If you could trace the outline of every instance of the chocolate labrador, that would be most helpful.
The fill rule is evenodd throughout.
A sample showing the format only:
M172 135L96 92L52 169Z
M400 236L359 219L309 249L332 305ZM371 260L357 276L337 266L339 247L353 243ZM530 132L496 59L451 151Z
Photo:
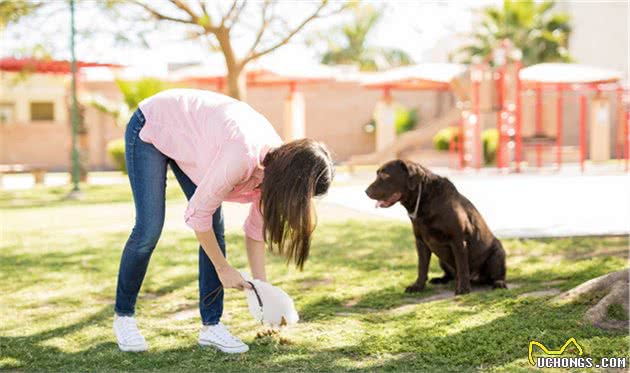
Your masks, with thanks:
M506 288L505 277L506 273L505 252L500 241L495 237L478 211L468 199L459 193L453 184L446 178L437 175L416 163L400 160L387 162L377 170L377 179L366 189L366 194L372 199L377 200L377 207L389 207L399 202L405 207L412 222L418 257L418 279L405 290L409 293L422 291L425 287L431 254L435 254L444 273L443 277L430 279L430 283L437 284L447 283L454 279L456 283L455 294L465 294L470 292L471 282L491 285L495 288Z

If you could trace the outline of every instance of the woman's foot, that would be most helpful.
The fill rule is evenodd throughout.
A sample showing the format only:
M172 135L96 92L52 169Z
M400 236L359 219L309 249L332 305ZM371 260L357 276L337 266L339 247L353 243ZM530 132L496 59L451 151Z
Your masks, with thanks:
M121 316L115 315L113 324L113 328L116 336L118 345L120 350L126 352L140 352L148 350L148 346L144 338L141 334L137 327L136 321L133 316Z
M249 347L239 339L231 334L223 324L219 323L215 325L206 325L201 328L199 335L199 344L202 346L212 346L225 353L243 353L248 351Z

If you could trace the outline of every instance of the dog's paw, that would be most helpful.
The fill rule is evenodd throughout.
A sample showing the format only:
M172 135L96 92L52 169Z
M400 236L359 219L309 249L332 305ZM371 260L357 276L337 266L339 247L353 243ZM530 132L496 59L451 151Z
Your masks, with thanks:
M471 292L471 288L469 284L468 286L460 286L456 287L455 294L456 295L462 295L467 294Z
M445 276L443 277L435 277L430 279L429 282L431 284L445 284L451 281L453 279Z
M494 290L495 289L507 289L508 287L505 281L501 280L497 281L495 281L492 286Z
M425 285L424 284L420 284L416 282L409 286L405 288L405 293L415 293L423 291L425 289Z

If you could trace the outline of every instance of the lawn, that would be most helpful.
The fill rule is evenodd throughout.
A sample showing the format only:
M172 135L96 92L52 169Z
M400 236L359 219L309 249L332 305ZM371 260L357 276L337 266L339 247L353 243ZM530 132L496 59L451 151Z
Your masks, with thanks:
M20 192L0 192L1 223L0 262L0 369L18 371L201 371L224 372L297 371L528 371L527 352L529 340L536 339L551 348L558 348L570 337L575 337L589 357L628 356L628 333L604 332L580 322L588 302L555 307L548 301L553 295L594 277L625 267L628 259L628 239L619 237L524 240L503 240L508 254L508 290L488 291L481 289L454 299L451 287L429 285L426 292L406 296L403 288L415 279L416 257L409 225L382 221L329 222L322 215L309 260L303 273L285 265L283 259L269 256L268 277L294 297L301 319L300 323L277 334L263 335L264 329L250 318L243 296L236 291L227 292L225 323L251 346L249 354L230 356L196 346L198 328L196 243L190 230L167 226L152 261L141 295L137 312L140 325L150 345L150 352L139 354L119 353L110 328L119 256L130 227L132 217L129 191L126 186L88 186L83 202L61 201L65 188L41 188ZM237 268L247 267L241 231L230 231L227 238L229 261ZM175 188L168 188L169 206L182 206L183 198ZM431 264L431 277L440 275L436 259Z

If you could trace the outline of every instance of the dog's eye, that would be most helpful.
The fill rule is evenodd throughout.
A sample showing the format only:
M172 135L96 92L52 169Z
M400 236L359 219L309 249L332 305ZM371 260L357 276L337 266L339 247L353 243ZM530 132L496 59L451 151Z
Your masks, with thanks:
M390 175L386 173L382 173L379 175L382 180L386 180L391 177L390 176Z

